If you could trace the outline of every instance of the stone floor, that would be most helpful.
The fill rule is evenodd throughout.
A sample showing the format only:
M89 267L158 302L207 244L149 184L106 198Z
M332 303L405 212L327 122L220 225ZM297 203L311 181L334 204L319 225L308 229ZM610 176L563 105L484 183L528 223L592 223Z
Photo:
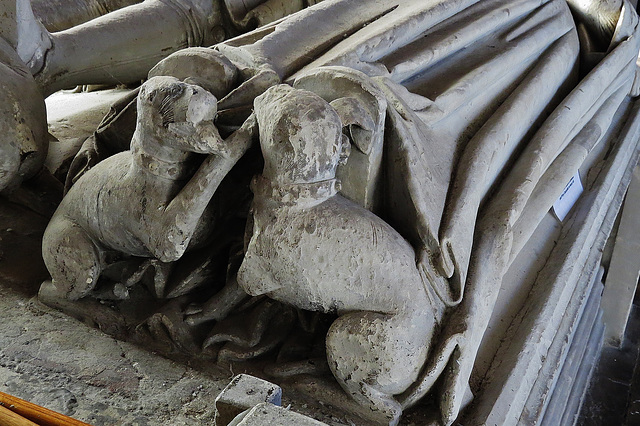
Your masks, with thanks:
M4 291L2 305L10 304L19 309L1 309L0 317L3 328L0 339L0 390L95 425L129 424L134 425L182 424L187 425L210 424L213 418L213 401L226 382L208 377L185 366L161 358L143 350L108 337L97 330L93 330L64 315L51 311L33 299L25 302L22 296L12 291Z
M25 210L19 215L11 214L12 222L8 222L7 215L21 209L14 203L0 202L0 308L0 391L16 396L95 425L190 425L211 424L213 417L213 400L234 374L227 372L217 379L183 365L165 359L129 344L111 338L39 303L35 297L39 283L47 275L40 257L40 235L46 223L37 213Z

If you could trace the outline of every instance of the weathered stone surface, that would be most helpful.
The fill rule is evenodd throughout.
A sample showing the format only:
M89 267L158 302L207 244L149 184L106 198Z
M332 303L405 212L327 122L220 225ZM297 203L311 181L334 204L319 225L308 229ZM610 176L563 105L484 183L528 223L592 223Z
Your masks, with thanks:
M231 91L238 77L238 70L228 59L215 50L208 48L195 47L178 51L161 61L149 71L149 78L156 76L170 76L199 85L207 90L218 98L222 98Z
M194 244L211 230L197 230L206 208L220 183L230 169L251 144L251 133L245 129L235 134L226 146L212 122L217 110L215 97L200 87L186 84L170 77L156 77L144 85L138 98L138 121L130 151L111 157L94 168L73 186L55 213L43 238L43 257L53 278L52 283L62 297L74 300L85 296L96 287L102 271L106 267L105 256L110 251L129 256L154 257L165 263L179 259L195 237ZM201 164L196 172L190 153L213 154ZM96 202L91 208L80 208L90 199ZM138 200L142 201L138 208L134 207Z
M36 15L53 10L57 12L46 19L49 30L36 18L31 10L30 0L6 0L13 11L17 1L20 26L15 25L15 12L1 19L6 22L2 35L6 34L16 41L21 58L27 64L45 93L50 94L58 90L84 84L118 84L135 82L144 79L148 71L159 61L170 54L185 47L210 46L228 37L281 18L318 1L270 1L263 5L258 2L248 4L239 0L220 2L208 0L149 0L144 2L137 0L81 1L67 2L62 5L35 3ZM243 20L235 19L238 8L244 9Z
M397 425L403 412L428 399L428 417L446 425L454 423L475 393L477 409L468 414L479 423L517 422L541 363L561 325L560 316L579 279L580 265L597 256L627 168L637 159L633 137L614 145L616 112L635 91L639 42L638 16L628 1L518 0L445 0L425 2L335 0L322 3L210 49L197 48L176 53L156 66L138 93L131 91L100 125L105 126L85 141L65 177L66 154L48 163L69 189L44 234L43 257L53 278L41 286L40 299L111 332L165 351L220 365L264 356L247 367L294 382L296 374L332 375L368 421ZM212 43L228 33L279 18L317 1L213 2L206 0L149 0L52 35L31 15L28 1L15 6L2 33L26 74L33 73L43 93L80 83L131 82L142 79L157 61L181 47ZM583 201L584 224L559 234L555 252L568 253L561 262L539 260L545 286L514 279L505 291L505 275L520 253L535 253L540 241L527 245L569 177L580 169L591 192ZM115 370L89 371L90 383L135 389L135 379ZM27 158L16 152L20 139L3 165L12 181ZM113 140L119 154L99 156L98 134ZM627 117L630 135L638 122L634 113ZM484 380L481 373L495 368L502 373ZM487 332L500 319L513 324ZM20 192L22 206L37 206ZM258 130L261 150L250 142ZM253 203L247 183L254 174ZM482 341L505 338L505 345ZM509 317L496 319L494 313L508 312ZM512 309L496 305L515 302Z
M624 337L627 321L629 317L640 274L640 240L635 239L636 231L640 225L638 212L640 200L640 169L636 168L633 175L621 214L621 219L613 250L610 266L602 301L603 317L605 325L605 338L606 344L620 346Z
M74 181L75 173L69 171L72 162L88 139L96 138L95 134L100 132L99 128L104 118L113 115L113 104L129 94L132 90L124 89L110 89L92 93L82 92L73 93L65 92L58 92L50 96L45 100L47 107L48 131L55 140L50 140L48 153L44 166L53 174L61 180ZM108 147L100 146L100 152L83 163L86 169L91 167L113 150ZM129 134L125 144L128 148L132 136ZM127 132L121 131L119 133L124 138ZM116 145L119 140L112 141L111 146ZM135 124L135 115L132 120Z
M102 15L136 3L140 3L144 0L76 0L72 1L64 0L31 0L33 10L36 17L41 20L44 26L51 32L56 32L64 30L96 18Z
M380 185L383 171L382 162L384 133L383 129L386 117L387 101L380 89L368 79L366 75L348 68L325 67L301 76L295 80L294 87L316 93L332 105L340 117L342 124L352 143L350 153L344 166L337 169L336 176L341 181L341 194L352 201L371 211L376 212L380 210L383 202Z
M398 422L402 408L392 397L404 391L415 381L424 362L438 318L439 307L434 308L420 276L414 265L415 254L409 244L392 228L367 210L337 194L335 175L344 145L339 115L327 102L313 93L281 85L269 89L254 101L265 165L263 173L254 183L253 222L252 236L238 274L238 283L249 294L255 296L266 294L277 300L304 309L338 313L339 317L332 325L327 336L327 354L332 371L343 388L363 404L387 417L390 424Z
M228 378L213 379L211 374L203 374L181 364L167 360L142 348L116 340L97 330L92 329L31 299L7 286L2 282L3 299L0 303L0 321L3 325L0 335L0 390L97 426L116 425L197 425L214 423L214 398L227 382Z
M281 426L288 426L292 425L303 426L322 426L326 424L287 409L266 403L261 403L244 413L240 415L229 424L229 426L260 426L264 425Z
M215 403L216 416L215 421L217 426L225 426L231 423L234 418L242 412L262 403L266 403L280 406L282 398L282 389L277 385L253 376L245 374L240 374L234 378L216 398Z
M584 291L590 293L589 299L577 296L567 308L568 313L555 336L536 380L531 390L518 423L523 425L540 422L550 411L555 411L554 415L549 415L550 419L556 419L558 411L562 412L566 406L567 399L577 375L577 369L589 344L600 346L600 342L590 341L590 336L598 319L599 302L602 291L601 281L603 269L596 274L590 276L597 281L590 287ZM577 293L582 293L581 289L577 289ZM552 404L557 407L551 409Z
M34 176L41 168L47 153L47 145L46 116L44 99L32 76L15 51L15 47L0 38L0 133L2 137L0 141L0 191L16 188L21 182Z
M637 136L640 129L640 106L634 102L631 106L630 116L620 131L619 140L608 162L594 179L582 203L564 229L563 238L556 244L546 265L538 274L526 308L521 310L518 316L511 325L513 332L522 336L505 342L495 357L492 370L488 372L483 392L476 401L476 406L469 414L467 421L472 423L493 422L515 422L521 415L538 373L547 355L553 339L567 313L567 304L587 297L588 293L584 290L593 281L606 239L610 232L639 155Z

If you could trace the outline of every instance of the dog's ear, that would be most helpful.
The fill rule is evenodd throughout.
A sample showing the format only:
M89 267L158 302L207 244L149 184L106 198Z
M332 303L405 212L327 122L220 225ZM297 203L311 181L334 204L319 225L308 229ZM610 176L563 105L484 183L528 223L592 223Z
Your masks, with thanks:
M342 137L341 145L340 150L340 159L338 164L341 165L346 165L346 164L351 153L351 142L348 136L347 136L343 134Z
M362 153L368 154L371 152L372 146L373 133L375 128L375 123L370 113L363 107L358 99L354 97L341 97L329 103L336 111L340 117L344 129L346 129L350 139Z
M163 86L156 89L152 90L148 96L148 98L157 109L162 122L162 126L166 128L169 123L175 123L175 112L174 103L181 97L185 90L185 84L174 83L167 86Z

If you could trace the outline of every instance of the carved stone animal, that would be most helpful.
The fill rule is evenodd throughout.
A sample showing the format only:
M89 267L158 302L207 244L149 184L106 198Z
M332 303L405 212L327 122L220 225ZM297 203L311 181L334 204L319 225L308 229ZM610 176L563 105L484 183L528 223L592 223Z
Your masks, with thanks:
M108 252L117 252L135 256L155 258L163 262L171 262L180 258L193 240L197 239L213 225L206 223L200 224L202 215L223 178L250 145L252 118L226 141L221 139L213 122L217 112L216 98L201 87L184 83L172 77L153 77L142 86L137 103L138 119L130 150L115 155L98 164L86 174L72 187L59 206L45 232L43 240L43 257L55 287L61 296L73 300L81 298L93 290L104 267ZM211 154L195 169L192 153Z
M239 285L251 295L265 294L276 300L309 310L338 313L339 317L332 325L326 338L327 357L333 374L344 389L359 403L381 413L389 424L397 424L403 409L393 396L403 392L416 380L425 361L438 319L436 303L426 290L416 266L414 250L400 234L376 215L341 196L335 175L342 151L342 124L336 111L320 97L310 92L279 85L268 90L256 99L254 105L260 133L260 142L265 162L263 174L254 181L254 191L252 235L237 277Z

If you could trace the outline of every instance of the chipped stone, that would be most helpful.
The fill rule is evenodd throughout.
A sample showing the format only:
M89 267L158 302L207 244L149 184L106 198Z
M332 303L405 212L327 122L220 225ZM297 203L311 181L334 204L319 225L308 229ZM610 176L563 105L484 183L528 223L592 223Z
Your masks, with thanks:
M261 403L267 403L280 406L282 397L282 391L279 386L265 380L246 374L238 374L218 396L215 401L216 415L216 425L221 426L229 424L235 417L244 411Z
M237 416L228 426L262 426L266 425L275 426L289 426L293 425L300 426L321 426L326 424L290 410L267 403L261 403Z

